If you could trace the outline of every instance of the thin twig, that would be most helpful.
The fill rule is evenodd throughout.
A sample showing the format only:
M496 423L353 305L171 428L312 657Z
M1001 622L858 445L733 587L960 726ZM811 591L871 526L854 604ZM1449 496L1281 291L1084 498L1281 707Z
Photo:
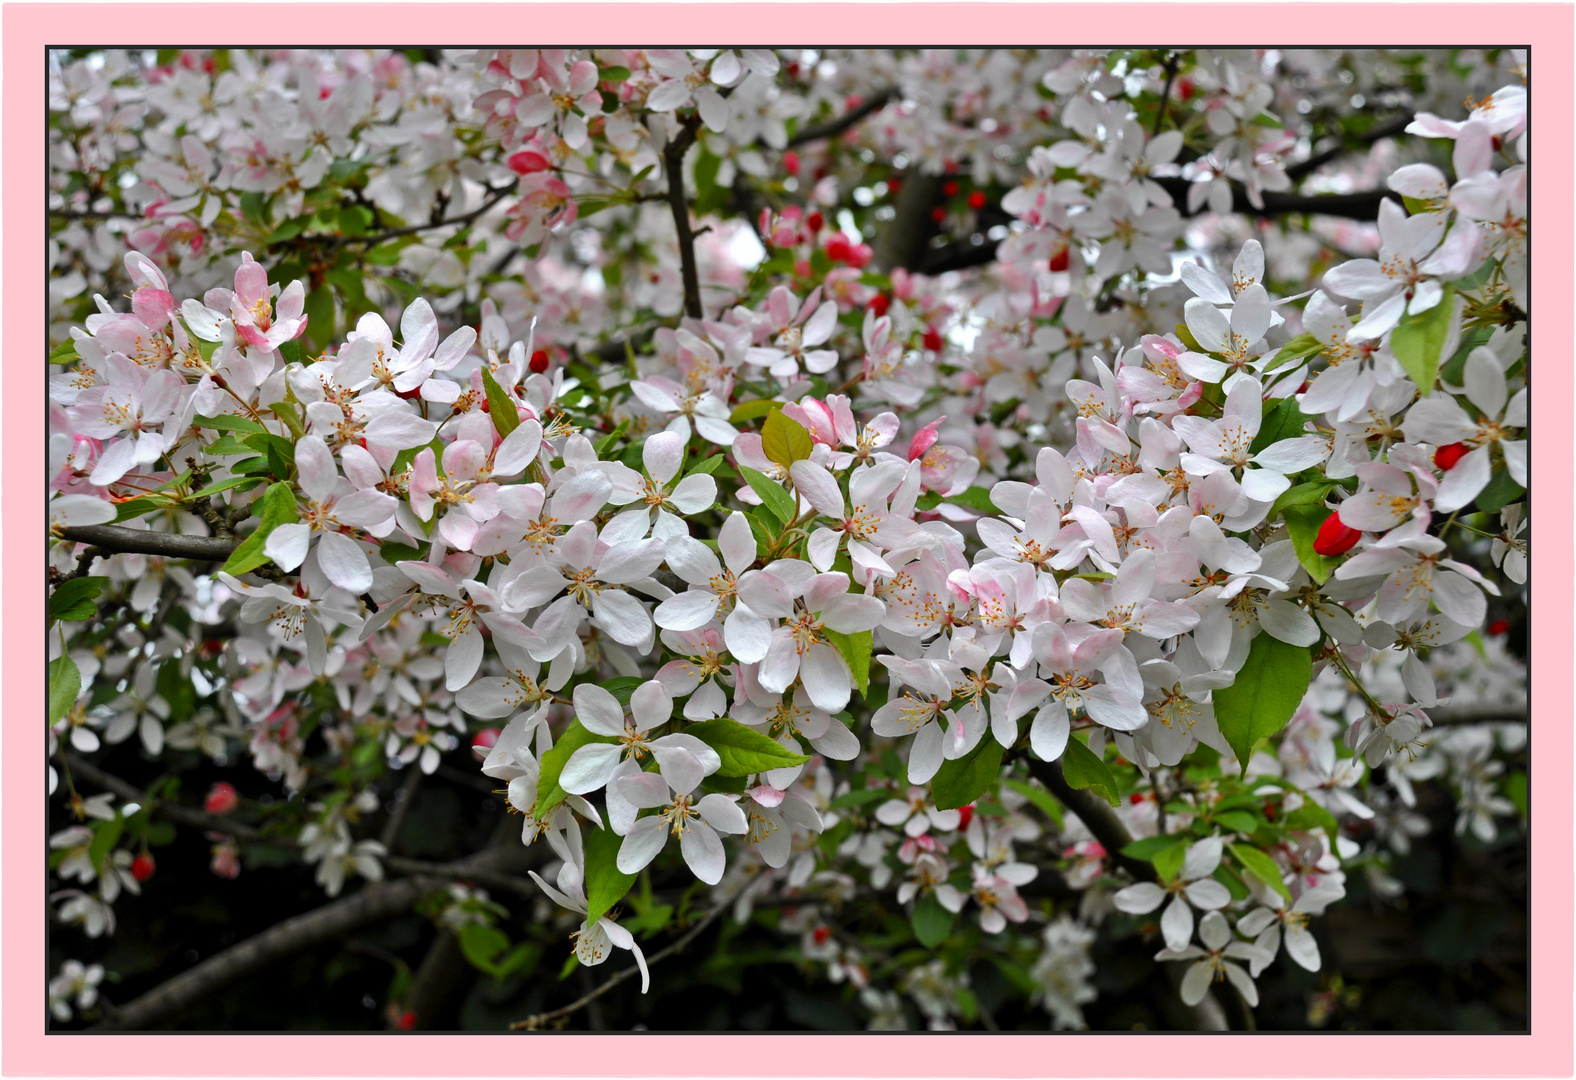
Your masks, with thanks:
M534 1015L510 1025L510 1030L540 1030L544 1024L556 1019L567 1017L605 994L638 972L639 967L630 967L615 974L591 991L567 1005L555 1010ZM648 970L667 957L679 953L725 911L733 905L729 902L716 905L689 931L671 945L647 958L646 965Z
M698 277L698 270L691 227L688 202L683 183L683 162L686 154L696 141L701 120L698 113L685 119L681 131L664 147L664 159L668 183L667 197L673 214L680 254L686 313L690 318L703 318Z
M792 148L822 139L834 137L843 133L868 116L882 109L898 92L896 87L886 87L840 116L826 122L801 129L788 139L787 146Z
M240 543L236 540L134 529L113 525L65 526L58 530L60 538L70 542L94 545L107 553L128 553L216 562L226 561Z
M380 835L380 841L387 852L392 852L401 827L414 800L416 791L424 775L419 767L412 763L411 770L395 797L395 803Z
M517 190L516 185L510 184L500 188L487 187L487 193L490 197L475 209L457 216L388 230L378 233L355 236L313 234L303 234L295 239L330 247L335 247L354 243L373 246L398 237L453 225L465 226L473 222Z
M1172 51L1165 62L1166 78L1153 130L1152 137L1157 137L1161 132L1165 118L1169 101L1169 96L1179 64L1180 55Z

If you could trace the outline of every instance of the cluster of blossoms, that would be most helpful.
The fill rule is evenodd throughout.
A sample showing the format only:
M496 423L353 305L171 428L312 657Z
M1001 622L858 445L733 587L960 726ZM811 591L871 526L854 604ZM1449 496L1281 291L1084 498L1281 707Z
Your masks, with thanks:
M755 249L700 243L650 205L653 182L684 185L669 150L697 145L696 196L816 167L791 148L787 125L822 113L846 63L817 80L769 50L516 50L445 57L442 64L278 54L208 72L187 57L106 116L124 68L65 65L56 88L79 138L59 143L63 207L108 214L82 175L113 176L121 131L146 114L134 233L75 237L80 292L94 273L131 282L129 312L98 296L52 357L48 467L58 622L51 640L51 758L125 743L250 762L291 794L292 835L327 895L385 874L386 844L367 835L382 769L432 772L467 743L552 862L531 875L568 921L582 965L628 950L650 984L637 932L616 907L641 876L682 866L742 920L770 899L804 957L857 988L875 1026L906 1026L903 994L932 1028L974 1019L968 975L953 955L906 966L888 988L873 982L871 949L834 927L837 906L889 894L927 950L966 928L1018 969L1055 1027L1082 1026L1097 928L1125 918L1158 934L1190 1006L1221 982L1256 1005L1255 979L1281 954L1310 971L1321 965L1308 921L1342 898L1348 864L1384 882L1384 858L1418 836L1412 784L1448 776L1463 829L1489 840L1513 806L1494 749L1518 750L1515 726L1434 729L1431 712L1504 699L1503 686L1463 687L1446 651L1489 625L1490 606L1527 581L1527 132L1524 88L1500 88L1456 122L1420 112L1408 132L1453 142L1454 182L1431 164L1397 168L1378 214L1375 258L1342 261L1295 297L1272 296L1273 238L1242 242L1226 276L1180 256L1189 216L1286 191L1295 135L1264 119L1276 93L1263 57L1198 56L1173 130L1143 123L1135 105L1158 76L1097 54L909 58L884 75L901 88L863 127L833 139L808 198L751 214ZM968 160L976 188L1006 183L995 263L965 282L881 263L855 227L829 233L841 162L863 139L906 166L905 188ZM113 930L115 900L152 874L150 812L79 795L62 769L77 823L51 838L62 882L56 916L94 936ZM231 544L222 566L205 570L69 530L100 526ZM384 238L430 213L434 229L473 229L488 257ZM1120 852L1069 804L1068 791L1110 802L1131 846ZM50 990L55 1016L92 1005L91 973L71 969ZM599 352L596 336L634 311L661 320L650 335ZM406 270L358 294L334 275L370 265ZM111 625L72 606L98 597L150 618ZM214 873L241 872L235 839L215 831ZM608 279L624 254L654 248L637 281ZM207 796L216 819L240 805L228 784ZM91 257L125 238L140 246L110 263ZM1381 821L1366 849L1348 825Z

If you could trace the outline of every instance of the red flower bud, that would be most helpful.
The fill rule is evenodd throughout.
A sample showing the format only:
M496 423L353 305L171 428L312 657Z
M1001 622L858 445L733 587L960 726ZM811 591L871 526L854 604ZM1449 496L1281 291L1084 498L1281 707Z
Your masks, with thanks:
M812 234L817 234L824 226L825 220L822 214L818 211L812 211L805 219L805 224Z
M215 815L223 815L232 812L237 806L239 802L239 794L232 784L220 781L214 784L207 795L204 808L207 813Z
M847 236L840 232L829 237L824 246L827 256L835 262L848 262L851 251L851 242Z
M133 861L131 867L132 875L136 881L143 882L152 877L155 871L155 862L151 855L145 852L138 855Z
M960 820L958 827L959 831L965 829L969 826L975 811L975 804L969 804L959 808Z
M1489 624L1486 628L1486 632L1493 637L1507 633L1509 629L1509 622L1504 619L1498 619Z
M949 180L944 183L943 189L944 195L949 198L956 196L959 190L959 184L954 180Z
M878 318L885 315L890 307L890 299L886 294L878 293L868 303L868 308L873 311Z
M1321 525L1313 545L1314 551L1320 555L1330 557L1342 555L1351 549L1361 537L1361 532L1350 528L1342 522L1337 512L1332 512Z
M945 220L947 212L944 207L938 206L932 209L931 214L933 220L939 223Z
M541 374L547 371L549 364L549 357L546 350L536 350L531 357L528 365L531 372Z
M943 346L943 341L938 331L933 328L927 328L924 333L923 338L923 344L924 348L932 352L940 352Z
M1049 269L1053 272L1064 272L1069 268L1070 262L1070 256L1067 247L1064 246L1053 255L1049 261Z
M800 169L800 160L799 156L795 151L789 150L783 156L782 160L785 171L792 176L798 176Z
M986 203L986 197L984 193L976 190L970 193L967 199L968 204L972 209L977 210L983 209Z
M823 925L815 928L812 933L812 937L815 944L823 944L831 937L831 931L829 927Z
M1458 442L1439 447L1433 458L1435 464L1442 470L1447 472L1454 468L1468 452L1464 443Z

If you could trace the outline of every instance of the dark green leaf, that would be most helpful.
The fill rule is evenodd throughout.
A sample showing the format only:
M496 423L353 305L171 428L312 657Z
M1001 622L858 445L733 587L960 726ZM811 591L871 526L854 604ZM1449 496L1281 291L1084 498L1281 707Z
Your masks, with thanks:
M1301 414L1295 397L1286 397L1274 408L1264 415L1259 432L1250 446L1250 453L1258 453L1277 442L1302 436L1306 418Z
M213 417L197 415L193 419L193 424L200 428L247 433L258 433L267 431L262 425L247 418L230 414L221 414Z
M519 425L518 413L513 402L486 365L482 365L481 369L489 410L493 423L501 438L507 438Z
M1076 738L1070 738L1062 757L1063 774L1070 787L1077 789L1089 789L1104 798L1114 807L1119 804L1119 790L1115 778L1101 758L1092 752L1083 742Z
M1510 477L1508 473L1502 470L1495 473L1487 484L1475 499L1475 509L1485 513L1496 513L1505 506L1518 500L1525 494L1525 490Z
M937 809L955 809L970 804L991 788L1000 775L1004 747L987 731L973 750L959 758L944 762L931 782L932 799Z
M955 915L943 907L933 893L927 893L915 900L912 917L912 924L915 936L921 944L932 950L944 942L951 932Z
M1213 690L1214 711L1222 734L1235 753L1244 772L1255 744L1278 733L1290 719L1303 699L1311 678L1311 658L1307 647L1286 644L1262 632L1253 640L1248 658L1231 686Z
M94 602L104 587L107 579L92 577L80 577L66 580L56 587L48 601L48 616L50 620L81 621L92 619L97 610Z
M599 685L613 695L621 705L629 705L633 692L645 681L637 677L629 677L617 677L603 681Z
M1314 548L1319 529L1332 512L1322 505L1317 503L1304 505L1290 505L1281 508L1281 514L1300 563L1314 581L1322 585L1340 564L1341 558L1320 555Z

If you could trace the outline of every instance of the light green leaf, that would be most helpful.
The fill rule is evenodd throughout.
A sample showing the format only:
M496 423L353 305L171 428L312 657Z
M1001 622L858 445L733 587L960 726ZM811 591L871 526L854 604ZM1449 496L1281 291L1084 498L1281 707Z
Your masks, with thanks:
M1174 879L1180 871L1185 861L1187 848L1179 844L1161 850L1155 853L1150 860L1154 866L1158 877L1163 881L1168 882Z
M511 941L506 934L494 927L478 922L464 924L459 934L459 943L466 958L471 964L486 973L496 977L498 973L494 958L509 947Z
M281 481L269 486L262 496L260 511L261 525L233 551L222 568L226 572L238 576L260 567L269 561L263 550L269 534L280 525L298 521L296 498L289 483Z
M63 365L72 363L79 358L74 338L68 338L49 353L48 362L52 364Z
M802 425L783 414L780 409L774 409L769 413L763 426L761 435L763 451L768 459L787 469L794 461L808 459L813 446L812 438Z
M1140 839L1127 844L1122 848L1120 853L1131 858L1147 861L1152 860L1157 853L1182 844L1186 838L1183 834L1167 834Z
M768 415L774 410L779 409L783 403L773 399L754 399L740 404L731 413L729 419L730 423L737 424L747 423Z
M803 764L810 759L807 755L793 752L761 732L728 718L720 718L686 726L684 733L695 736L717 752L723 763L717 774L724 777L735 777Z
M481 370L490 415L501 438L507 438L519 424L518 414L512 400L498 382L486 365L482 365Z
M93 838L89 846L89 856L95 870L102 875L104 871L104 861L115 846L123 832L125 823L118 810L115 817L107 821L96 821L93 826Z
M1329 480L1320 480L1297 484L1283 492L1275 500L1268 515L1272 519L1280 514L1281 510L1288 506L1322 505L1329 493L1340 486L1338 482Z
M639 875L620 872L616 864L623 838L606 828L594 828L584 833L585 867L585 887L588 904L587 923L592 926L626 895Z
M915 935L919 942L927 948L934 949L945 941L951 932L954 921L954 914L943 907L933 893L927 893L915 900L912 917L912 923Z
M229 414L222 414L212 417L196 416L192 419L195 427L249 433L257 433L267 431L262 425L247 418Z
M1289 889L1283 880L1281 870L1272 857L1257 848L1242 844L1228 844L1227 848L1247 872L1279 893L1290 904L1292 897Z
M1325 347L1324 343L1310 333L1305 332L1292 338L1278 350L1273 358L1262 370L1267 373L1294 362L1298 362L1321 353Z
M687 475L705 474L707 475L715 473L725 462L725 455L718 454L704 459L690 469Z
M1232 685L1213 690L1214 711L1222 734L1235 753L1244 771L1255 745L1263 739L1273 736L1285 726L1303 699L1311 678L1311 657L1307 648L1282 642L1264 632L1253 640L1248 658Z
M1433 389L1454 313L1455 291L1453 284L1443 285L1443 295L1435 306L1420 314L1404 316L1391 333L1390 342L1393 353L1423 396L1429 395Z
M1008 778L1003 780L1003 785L1028 799L1035 806L1048 816L1059 829L1063 827L1064 818L1062 806L1050 793L1039 787L1018 779Z
M747 466L739 465L739 472L754 493L761 498L766 509L783 525L793 521L796 516L796 501L778 484L764 474Z
M64 654L49 663L47 673L47 723L52 725L66 715L81 692L81 679L79 670L68 654Z
M873 650L873 635L870 630L854 634L843 634L823 627L821 632L838 651L847 664L862 697L868 697L870 664Z
M1070 787L1077 789L1089 789L1104 798L1114 807L1119 804L1119 789L1115 778L1101 758L1093 753L1083 742L1076 738L1070 738L1062 757L1063 774Z
M931 782L932 799L937 809L955 809L972 803L988 790L999 777L1004 749L988 731L975 748L960 758L945 761Z

